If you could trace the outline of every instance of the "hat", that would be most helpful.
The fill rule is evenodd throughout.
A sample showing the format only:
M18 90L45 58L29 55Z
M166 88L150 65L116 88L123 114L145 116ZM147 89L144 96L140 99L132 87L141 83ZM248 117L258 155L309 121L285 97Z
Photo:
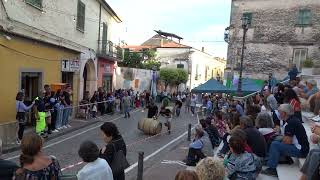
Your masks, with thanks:
M307 83L312 85L315 86L317 85L317 82L315 80L311 79L312 80L308 80Z

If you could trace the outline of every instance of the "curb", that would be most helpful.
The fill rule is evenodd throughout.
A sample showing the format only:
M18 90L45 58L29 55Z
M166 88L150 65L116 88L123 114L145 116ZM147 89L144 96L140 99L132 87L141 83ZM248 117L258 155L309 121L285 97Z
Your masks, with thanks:
M66 130L60 133L56 134L52 134L47 138L45 140L46 143L48 141L59 137L73 132L83 128L87 126L89 126L95 124L102 121L97 120L90 121L90 120L88 121L88 122L80 126ZM16 145L8 148L4 148L2 151L3 155L4 154L10 153L16 151L20 149L20 145Z

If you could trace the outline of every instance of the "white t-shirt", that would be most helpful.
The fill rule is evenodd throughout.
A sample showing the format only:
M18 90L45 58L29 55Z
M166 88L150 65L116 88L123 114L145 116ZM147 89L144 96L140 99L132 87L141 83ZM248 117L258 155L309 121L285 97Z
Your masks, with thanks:
M112 171L109 165L106 160L99 158L93 162L89 163L82 168L78 173L77 176L78 180L113 180L113 176Z

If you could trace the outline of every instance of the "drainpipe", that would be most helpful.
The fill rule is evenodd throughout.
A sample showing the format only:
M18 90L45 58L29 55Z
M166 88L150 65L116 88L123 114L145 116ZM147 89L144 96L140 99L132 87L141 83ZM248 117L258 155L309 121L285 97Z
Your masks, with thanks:
M100 53L100 40L101 26L100 28L101 22L101 7L102 9L101 4L100 2L99 14L99 18L98 33L98 53Z

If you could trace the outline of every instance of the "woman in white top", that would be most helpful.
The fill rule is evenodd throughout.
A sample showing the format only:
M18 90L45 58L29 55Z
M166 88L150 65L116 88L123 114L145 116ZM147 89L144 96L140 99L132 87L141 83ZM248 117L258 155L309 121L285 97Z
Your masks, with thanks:
M91 141L84 141L80 146L78 153L85 163L88 163L78 172L77 176L78 180L113 180L113 176L112 171L109 165L106 160L99 158L99 153L100 153L99 149L96 144Z

